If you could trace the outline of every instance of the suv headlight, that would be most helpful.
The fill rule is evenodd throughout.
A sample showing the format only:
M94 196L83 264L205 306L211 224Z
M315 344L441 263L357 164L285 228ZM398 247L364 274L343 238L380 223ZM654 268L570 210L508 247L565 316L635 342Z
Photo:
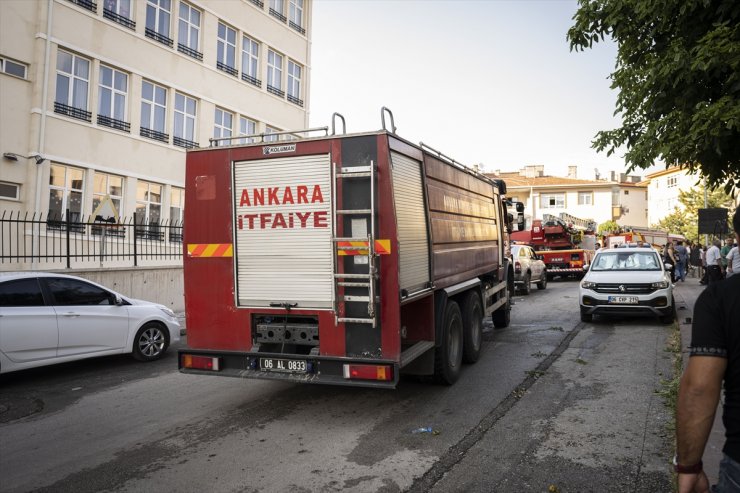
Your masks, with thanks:
M171 309L164 307L160 307L160 310L170 317L173 318L175 318L175 314L174 313Z
M581 283L581 287L585 289L592 289L596 288L596 283L588 281L584 281Z
M651 288L656 289L664 289L669 287L669 282L664 280L663 281L655 282L651 283Z

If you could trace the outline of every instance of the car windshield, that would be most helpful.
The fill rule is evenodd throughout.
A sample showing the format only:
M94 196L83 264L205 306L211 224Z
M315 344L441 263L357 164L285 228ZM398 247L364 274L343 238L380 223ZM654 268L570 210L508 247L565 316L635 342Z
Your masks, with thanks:
M660 271L661 267L657 253L653 252L603 252L596 257L591 268L593 271L630 270L635 270Z

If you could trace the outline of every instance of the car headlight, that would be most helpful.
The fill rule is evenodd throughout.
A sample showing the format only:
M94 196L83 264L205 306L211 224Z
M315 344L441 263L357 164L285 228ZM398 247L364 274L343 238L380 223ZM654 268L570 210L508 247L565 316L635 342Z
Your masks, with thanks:
M651 288L658 289L664 289L669 287L669 282L664 280L663 281L655 282L651 283Z
M592 289L596 288L597 284L593 282L588 281L584 281L581 283L581 287L585 289Z
M170 317L175 318L175 314L174 313L171 309L164 307L160 307L160 310Z

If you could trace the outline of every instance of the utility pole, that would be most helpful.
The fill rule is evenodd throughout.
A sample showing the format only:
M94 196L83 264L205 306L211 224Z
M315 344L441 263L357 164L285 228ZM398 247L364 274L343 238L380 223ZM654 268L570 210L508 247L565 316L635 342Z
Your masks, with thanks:
M704 208L707 209L708 207L708 195L706 183L706 178L703 178L704 198ZM708 234L705 233L705 245L708 246Z

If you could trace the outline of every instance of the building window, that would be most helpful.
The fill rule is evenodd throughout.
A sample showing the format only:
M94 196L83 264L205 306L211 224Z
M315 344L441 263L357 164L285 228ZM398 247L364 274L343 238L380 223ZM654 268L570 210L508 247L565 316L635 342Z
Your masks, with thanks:
M546 209L563 208L565 207L565 194L561 193L557 194L541 194L540 199L540 208Z
M578 205L593 205L593 193L591 192L578 192Z
M52 164L50 168L49 191L49 205L47 227L60 229L67 220L75 225L70 229L76 231L83 231L83 227L80 223L82 219L82 213L84 178L84 173L82 169Z
M88 110L88 95L90 60L59 50L57 56L56 96L55 103L55 112L91 122L91 114Z
M289 26L302 34L305 34L305 30L303 27L303 20L304 0L289 0Z
M106 197L109 197L118 215L119 221L123 214L122 206L123 188L123 177L119 176L96 172L93 179L93 190L92 211L94 213ZM125 236L125 228L121 227L111 227L91 226L91 233L95 235L100 235L105 234L111 236L117 236L121 237ZM93 217L92 220L97 221L98 217ZM108 218L100 218L104 220Z
M217 68L234 76L238 75L235 65L236 41L236 31L220 22L218 26L217 53Z
M304 102L301 98L301 81L302 67L289 59L288 64L287 100L302 107Z
M169 242L182 243L182 230L184 206L184 198L185 192L182 188L172 187L170 195L170 205Z
M266 126L265 133L264 141L267 142L277 142L279 139L279 135L275 134L280 131L279 130L269 126Z
M131 0L105 0L103 12L104 17L131 29L135 29L135 23L131 18Z
M242 79L258 87L261 87L261 82L259 79L259 45L256 41L245 36L243 37L242 50Z
M257 133L256 128L256 122L252 120L245 117L240 117L239 122L239 130L238 135L241 136L254 135ZM238 140L240 144L249 144L255 142L255 138L246 138Z
M624 195L629 195L629 190L624 190Z
M19 200L20 196L19 193L20 189L20 185L12 183L0 182L0 199Z
M136 236L151 239L163 239L163 234L160 228L161 211L162 203L162 185L143 181L137 182L136 221Z
M216 108L215 113L214 139L227 138L231 137L232 135L233 114L221 109ZM231 141L222 141L225 143L216 142L215 145L229 145Z
M619 190L612 190L612 206L615 207L620 205Z
M199 52L199 37L201 17L201 12L185 2L181 2L179 10L178 47L179 51L199 60L202 60L202 53Z
M175 96L174 117L173 132L173 143L178 146L188 148L198 147L195 138L196 109L197 107L196 100L182 94L176 93Z
M667 178L667 187L670 188L676 187L678 182L678 177L674 176L672 176Z
M130 124L126 122L128 75L124 73L109 67L100 65L99 86L98 124L109 127L128 132L130 129Z
M27 65L2 57L0 57L0 71L7 74L19 77L25 79L27 74Z
M159 42L171 47L173 46L173 41L170 37L170 28L171 0L147 0L146 19L146 27L145 32L146 36Z
M269 0L269 13L278 19L282 22L286 22L287 20L284 13L284 4L283 0Z
M143 80L142 85L141 124L141 135L145 137L150 138L164 142L168 142L168 136L165 132L166 104L167 92L165 88Z
M267 90L272 93L280 97L284 97L284 93L282 90L282 70L283 56L268 48L267 86Z

